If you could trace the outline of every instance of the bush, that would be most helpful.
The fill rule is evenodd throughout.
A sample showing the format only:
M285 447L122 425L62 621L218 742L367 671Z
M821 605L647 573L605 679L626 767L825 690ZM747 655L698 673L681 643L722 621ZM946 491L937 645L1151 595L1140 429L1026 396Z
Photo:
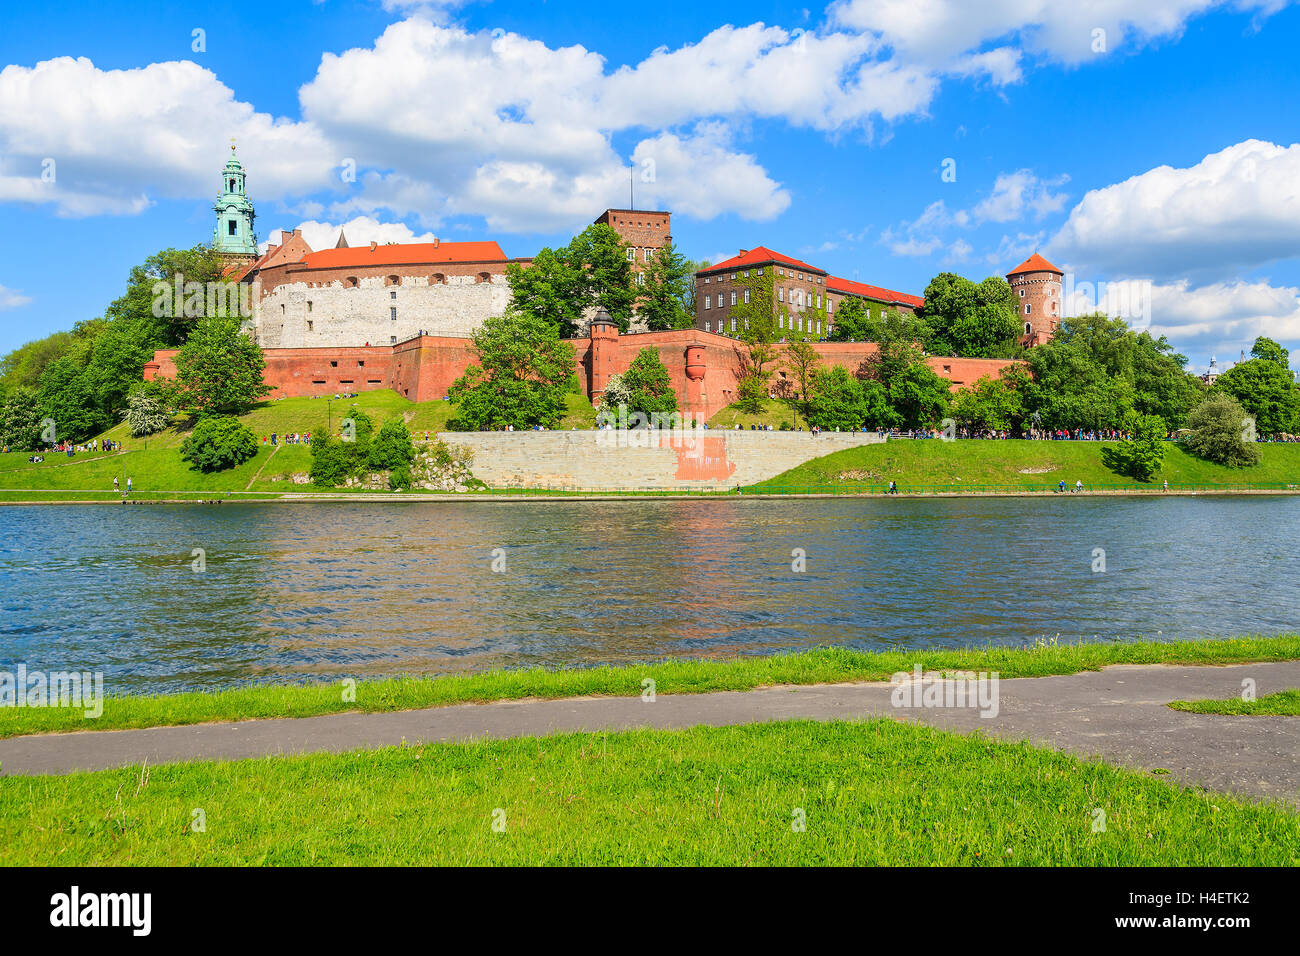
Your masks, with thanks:
M392 469L409 466L414 454L414 447L410 433L404 421L399 418L386 422L371 442L368 459L369 467L375 470Z
M181 443L181 456L195 469L206 472L219 471L234 467L254 457L257 453L258 443L254 434L234 417L216 416L201 419L191 434Z
M1185 441L1186 448L1193 454L1203 459L1230 467L1244 467L1258 464L1258 449L1244 438L1246 412L1239 402L1227 393L1214 391L1188 413L1187 424L1190 432Z
M390 470L389 475L389 487L395 489L410 488L412 480L411 471L409 465L403 464Z
M127 409L123 416L133 437L143 437L161 431L170 424L170 415L164 402L164 398L155 390L144 387L132 389L127 400Z
M1166 429L1163 419L1159 416L1129 412L1125 424L1131 436L1121 441L1117 447L1103 449L1103 463L1117 471L1146 483L1153 479L1162 465L1165 452L1164 442Z

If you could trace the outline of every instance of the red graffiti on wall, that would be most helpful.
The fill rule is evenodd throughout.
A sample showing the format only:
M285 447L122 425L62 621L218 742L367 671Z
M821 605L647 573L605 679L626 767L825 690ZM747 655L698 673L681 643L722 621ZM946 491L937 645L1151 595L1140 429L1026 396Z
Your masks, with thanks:
M671 447L676 451L677 463L675 479L693 481L721 481L730 477L736 470L736 464L728 460L726 453L726 439L722 437L699 437L663 436L660 447Z

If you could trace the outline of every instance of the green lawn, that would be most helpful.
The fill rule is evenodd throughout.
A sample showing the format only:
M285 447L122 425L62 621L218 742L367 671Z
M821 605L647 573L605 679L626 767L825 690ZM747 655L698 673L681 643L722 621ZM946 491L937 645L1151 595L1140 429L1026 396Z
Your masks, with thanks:
M188 434L188 419L178 418L171 428L145 438L132 438L125 423L99 435L122 442L125 450L112 453L80 453L70 458L60 453L45 453L41 464L28 464L28 452L0 454L0 495L0 500L29 500L6 493L5 489L62 490L79 493L111 492L114 476L123 490L129 475L136 491L152 493L191 492L301 492L321 489L271 479L310 471L310 448L304 444L261 446L256 458L234 469L206 475L191 469L180 457L179 446ZM331 426L335 435L353 408L365 411L379 425L391 418L402 416L418 442L444 430L457 408L444 400L414 403L389 389L361 393L353 399L291 398L263 402L241 418L260 440L274 434L321 434ZM596 412L584 395L567 395L567 407L559 428L593 428ZM65 500L86 500L80 495L65 495Z
M742 411L734 405L727 406L716 413L707 421L710 428L733 428L738 424L747 429L751 425L770 425L775 429L780 430L782 423L788 423L793 427L801 424L807 431L807 424L801 417L796 424L794 413L786 403L766 398L763 402L763 410L757 414Z
M956 441L892 439L885 443L849 448L809 461L752 488L759 491L801 488L841 491L879 491L894 479L905 493L908 489L977 490L980 486L1048 490L1063 479L1071 486L1080 479L1089 487L1137 485L1132 479L1116 474L1103 463L1102 450L1110 443L1088 442L961 440ZM1220 485L1300 485L1300 443L1259 445L1261 464L1247 469L1231 469L1195 458L1169 442L1163 469L1147 487L1158 487L1165 478L1173 488Z
M1220 700L1178 701L1169 703L1170 708L1182 711L1207 714L1258 716L1300 716L1300 689L1293 689L1267 695L1251 701L1235 698Z
M1300 659L1300 634L1274 637L1243 637L1214 641L1060 644L1048 643L1027 649L997 648L958 650L863 652L839 648L821 648L803 652L726 660L679 660L621 667L509 670L431 678L414 677L357 683L354 702L344 700L341 683L302 686L256 685L209 693L197 692L173 695L108 697L101 718L87 721L79 709L37 708L0 708L0 738L47 732L101 730L314 715L352 711L385 712L473 702L587 696L640 696L644 678L653 679L657 694L694 693L772 686L886 680L899 671L909 672L919 663L925 672L948 670L996 671L1004 678L1070 674L1114 664L1222 664Z
M49 777L0 777L0 836L8 865L476 865L485 864L1217 866L1300 865L1300 822L1290 810L1169 785L1162 778L1040 749L884 720L826 723L800 721L676 731L648 730L421 746L216 763L196 762Z

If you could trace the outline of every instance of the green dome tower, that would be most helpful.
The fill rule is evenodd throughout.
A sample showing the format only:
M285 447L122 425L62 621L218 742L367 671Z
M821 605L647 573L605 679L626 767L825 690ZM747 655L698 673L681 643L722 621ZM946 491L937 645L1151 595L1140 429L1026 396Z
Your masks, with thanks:
M254 261L257 257L257 239L254 229L255 211L246 193L244 168L235 155L235 143L231 141L231 155L223 170L222 188L213 207L217 217L213 240L213 249L229 261Z

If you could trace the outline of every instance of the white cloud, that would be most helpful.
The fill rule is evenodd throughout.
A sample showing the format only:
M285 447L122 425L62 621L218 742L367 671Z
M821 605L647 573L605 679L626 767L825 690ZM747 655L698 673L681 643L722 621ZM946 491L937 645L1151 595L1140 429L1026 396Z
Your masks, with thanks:
M393 242L399 243L430 242L437 238L431 233L416 233L405 224L383 222L368 216L358 216L344 222L336 223L308 220L299 224L303 238L314 251L333 248L338 241L340 229L344 232L349 246L360 246L375 242L383 244ZM267 241L279 244L282 240L282 230L276 230ZM263 242L259 248L264 252L268 242Z
M10 64L0 72L0 202L53 203L60 215L130 214L142 211L153 197L215 196L232 135L242 143L241 156L249 171L249 190L263 199L313 191L326 183L334 156L320 136L307 125L274 118L241 101L209 71L189 62L166 62L129 70L100 70L87 58L59 57L29 68Z
M19 307L30 303L32 298L23 294L18 290L8 288L4 285L0 285L0 310L5 310Z
M1175 283L1153 285L1151 296L1151 326L1154 333L1167 335L1181 351L1190 354L1212 353L1221 358L1236 358L1242 348L1248 353L1256 337L1263 335L1285 343L1300 343L1300 288L1272 286L1266 282L1217 282L1194 289L1186 279Z
M633 153L634 166L640 170L654 169L653 182L637 182L637 192L661 208L671 209L697 219L709 219L730 212L750 221L769 220L784 212L791 202L790 194L769 177L753 156L734 152L727 148L725 131L719 124L699 127L690 137L667 133L640 142Z
M1085 3L1041 0L838 0L828 10L834 22L877 36L904 60L943 69L970 62L969 55L990 43L1012 42L1033 55L1069 63L1078 63L1155 40L1179 36L1188 21L1213 9L1231 8L1266 15L1286 6L1287 0L1089 0ZM1001 53L1001 62L986 64L995 79L1016 76L1008 53ZM1104 48L1098 51L1098 36L1104 41Z
M1120 183L1086 193L1049 245L1053 252L1083 268L1117 276L1143 276L1158 280L1188 277L1202 281L1225 278L1237 271L1300 255L1300 143L1285 147L1257 140L1248 140L1207 156L1191 168L1159 167Z
M971 218L976 222L999 222L1022 221L1030 214L1037 220L1048 214L1061 211L1067 199L1066 193L1053 193L1051 188L1069 180L1067 175L1050 181L1040 180L1030 169L1022 169L1011 173L1000 174L996 179L992 193L971 210Z

